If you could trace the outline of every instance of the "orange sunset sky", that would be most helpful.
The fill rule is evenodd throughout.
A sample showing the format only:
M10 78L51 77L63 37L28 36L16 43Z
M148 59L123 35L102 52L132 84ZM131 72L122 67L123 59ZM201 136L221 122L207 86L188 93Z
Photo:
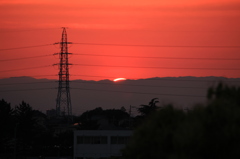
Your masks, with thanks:
M58 71L57 67L52 65L58 63L58 57L52 54L59 52L59 45L49 45L60 41L62 31L61 27L67 27L68 40L76 44L69 45L69 52L74 54L69 57L69 62L73 64L70 68L70 79L98 80L105 79L112 79L120 77L130 79L148 78L152 77L205 76L221 76L235 78L240 78L240 0L72 0L68 1L54 0L43 0L39 1L31 0L0 0L0 78L4 78L22 76L31 76L37 78L41 78L58 79L57 75ZM114 45L93 45L94 44L119 44L118 46ZM80 44L78 43L87 43L92 45ZM22 46L27 48L18 49Z

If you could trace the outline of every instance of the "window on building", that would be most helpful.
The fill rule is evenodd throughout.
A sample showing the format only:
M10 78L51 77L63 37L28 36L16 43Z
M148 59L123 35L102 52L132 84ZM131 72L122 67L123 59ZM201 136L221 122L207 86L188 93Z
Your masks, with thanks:
M77 144L83 144L83 136L78 136L77 139Z
M128 136L112 136L111 139L111 144L127 144L129 140L130 137Z
M107 136L77 136L77 144L107 144Z

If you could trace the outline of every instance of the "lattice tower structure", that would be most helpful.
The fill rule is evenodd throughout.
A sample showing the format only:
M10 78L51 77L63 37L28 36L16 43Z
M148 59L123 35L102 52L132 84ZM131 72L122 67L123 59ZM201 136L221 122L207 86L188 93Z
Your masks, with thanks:
M62 36L61 42L55 43L60 45L60 53L55 53L55 55L58 54L60 62L57 64L55 65L58 65L59 72L58 74L59 78L58 83L58 90L56 102L56 112L57 116L66 116L64 115L71 116L72 114L72 109L70 92L69 79L69 66L71 65L68 60L68 55L72 53L68 53L68 44L71 44L71 42L68 42L67 39L67 34L66 29L67 28L63 27Z

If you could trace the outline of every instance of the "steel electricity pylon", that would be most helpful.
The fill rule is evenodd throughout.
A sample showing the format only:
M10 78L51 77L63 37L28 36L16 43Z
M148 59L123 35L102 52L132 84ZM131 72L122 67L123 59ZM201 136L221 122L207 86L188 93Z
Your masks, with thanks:
M71 42L68 42L67 39L67 34L66 29L67 28L63 27L62 36L61 42L55 43L60 45L60 53L56 53L53 55L59 55L59 58L60 62L54 65L58 65L59 71L58 76L59 74L58 86L58 90L56 102L56 112L57 116L66 116L64 115L70 116L72 115L72 111L71 100L69 82L69 65L71 65L68 60L68 55L72 53L68 53L68 44L71 44Z

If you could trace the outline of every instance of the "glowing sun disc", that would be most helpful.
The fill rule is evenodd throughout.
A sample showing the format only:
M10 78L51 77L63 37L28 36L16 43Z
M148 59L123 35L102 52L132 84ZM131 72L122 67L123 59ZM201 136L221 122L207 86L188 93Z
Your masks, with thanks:
M119 81L126 80L126 78L117 78L113 80L114 82Z

